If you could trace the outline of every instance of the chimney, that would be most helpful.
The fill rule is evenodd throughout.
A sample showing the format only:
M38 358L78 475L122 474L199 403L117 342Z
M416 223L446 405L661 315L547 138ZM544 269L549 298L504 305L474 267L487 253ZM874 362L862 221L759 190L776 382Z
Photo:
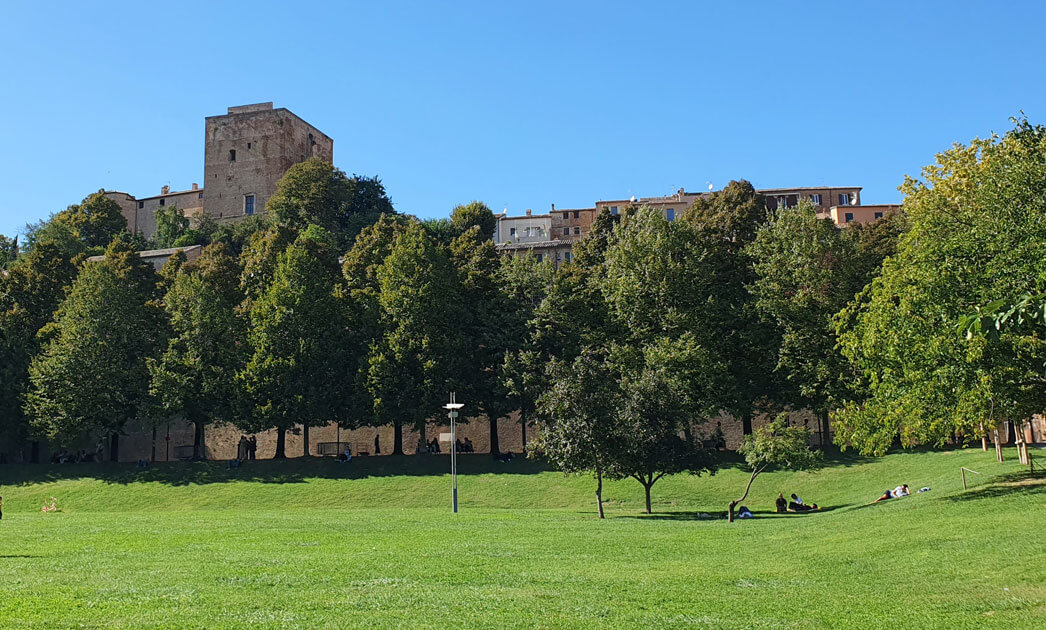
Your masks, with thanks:
M168 194L170 190L170 186L168 185L164 185L161 189L161 195L166 195Z
M532 210L528 208L525 212L526 216L531 216L532 214Z
M196 191L198 190L198 183L194 183L196 182L192 183L191 190Z
M551 210L554 211L555 211L555 206L553 202L551 205Z

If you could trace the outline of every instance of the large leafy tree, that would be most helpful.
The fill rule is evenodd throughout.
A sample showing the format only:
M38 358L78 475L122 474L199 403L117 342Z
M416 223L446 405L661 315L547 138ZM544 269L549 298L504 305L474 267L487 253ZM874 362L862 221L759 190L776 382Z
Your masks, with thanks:
M304 454L309 455L308 427L322 425L341 418L347 369L351 362L346 332L347 325L344 304L337 298L341 277L330 234L314 226L305 231L278 256L272 280L261 294L250 303L248 340L250 357L237 378L243 390L248 409L234 420L238 426L247 431L277 430L276 458L285 458L286 432L300 424L304 431Z
M452 211L450 217L451 224L459 234L464 234L474 227L478 227L480 238L487 240L492 239L497 225L497 220L490 208L482 202L474 201L467 204L456 206Z
M0 270L6 269L17 257L18 253L18 237L9 238L0 233Z
M781 406L787 395L781 379L768 358L777 355L781 333L776 323L761 316L756 307L756 298L748 288L757 279L753 261L745 250L755 239L759 229L766 221L766 200L746 180L730 181L724 189L698 198L684 214L684 219L693 229L697 237L717 254L709 259L709 264L717 268L722 318L713 324L720 334L719 343L730 372L730 385L724 392L723 408L741 421L743 434L751 434L753 415Z
M780 328L782 335L780 346L771 360L792 385L796 394L790 402L797 407L808 406L818 414L823 445L829 436L829 412L848 398L857 379L849 364L837 349L833 316L847 305L863 287L870 274L860 266L854 238L840 231L830 219L818 217L813 206L802 204L798 207L777 210L746 251L753 261L755 272L752 290L758 299L756 305L763 317Z
M938 155L936 163L923 169L921 180L907 178L902 188L909 229L900 239L896 255L886 260L881 273L856 302L839 317L841 349L868 380L869 398L851 403L837 418L837 441L870 453L882 453L899 438L902 444L940 443L957 435L974 438L994 429L1005 419L1019 423L1046 407L1040 363L1044 350L1040 343L1023 344L1018 335L1003 334L998 344L983 338L967 340L954 331L957 318L993 301L1015 302L1042 280L1046 250L1046 128L1020 120L1009 133L956 146Z
M182 415L195 426L194 448L195 458L204 458L204 429L206 425L230 420L234 417L238 392L235 378L244 361L246 325L237 311L243 297L239 290L240 268L223 243L206 247L199 259L179 270L164 298L164 305L170 320L172 335L164 352L159 357L148 360L151 379L150 391L165 413Z
M338 251L346 250L360 231L384 214L394 214L394 209L379 179L356 176L348 177L344 172L318 157L291 166L278 183L276 192L268 200L266 208L275 223L299 230L311 224L320 226L334 234Z
M61 441L84 435L107 435L111 438L110 458L118 460L118 437L127 422L141 416L149 407L147 358L155 353L162 342L165 329L162 310L157 303L157 277L151 265L141 260L125 240L117 238L107 247L104 261L85 264L55 316L55 321L40 332L47 341L41 353L34 358L29 368L29 385L24 408L35 431L49 438Z
M370 345L367 369L367 388L373 404L375 422L393 425L395 432L393 454L403 453L402 426L413 426L423 430L425 421L436 412L450 388L461 381L463 351L461 327L466 315L462 312L459 278L447 252L430 238L418 223L412 223L396 236L388 255L377 270L378 292L377 296L379 337Z
M104 189L85 197L79 204L72 205L52 217L51 221L63 224L71 228L86 247L105 247L118 234L127 230L127 223L118 204L104 194Z
M0 428L12 438L23 439L30 436L27 416L23 413L21 397L27 387L29 363L40 350L40 340L36 333L51 320L76 275L77 269L53 243L44 241L19 259L6 274L0 274ZM37 450L34 446L31 460L36 461Z
M173 204L157 208L154 214L156 223L156 232L153 238L157 246L163 248L172 247L188 231L190 222L186 217L183 210Z

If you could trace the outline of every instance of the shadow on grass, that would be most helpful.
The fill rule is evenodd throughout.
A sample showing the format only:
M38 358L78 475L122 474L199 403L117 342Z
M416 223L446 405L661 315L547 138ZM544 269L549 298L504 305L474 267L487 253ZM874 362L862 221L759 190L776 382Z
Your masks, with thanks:
M8 465L0 467L0 485L30 485L68 480L96 479L110 484L125 484L149 482L175 486L199 485L242 481L279 484L303 483L310 479L357 479L394 476L437 476L450 474L450 457L436 456L388 456L358 457L347 463L338 462L331 458L312 457L281 460L258 460L243 462L239 468L229 468L227 461L185 462L168 462L156 463L147 468L139 468L133 463ZM534 474L554 470L543 460L518 457L508 462L497 461L488 454L458 455L458 475L505 474Z
M6 555L0 555L0 559L19 559L40 558L45 557L41 555L29 554L8 554Z
M998 476L986 485L980 486L946 497L950 502L961 502L1004 497L1012 495L1036 495L1046 493L1046 474L1026 471L1019 471Z
M696 511L656 512L652 514L619 515L613 518L624 518L644 520L704 521L719 520L727 520L727 511ZM753 511L754 518L758 519L777 518L795 518L799 519L822 513L849 507L853 504L840 504L842 505L823 506L818 510L812 510L804 512L791 512L779 513L775 511ZM748 520L746 519L738 519L735 512L735 520Z

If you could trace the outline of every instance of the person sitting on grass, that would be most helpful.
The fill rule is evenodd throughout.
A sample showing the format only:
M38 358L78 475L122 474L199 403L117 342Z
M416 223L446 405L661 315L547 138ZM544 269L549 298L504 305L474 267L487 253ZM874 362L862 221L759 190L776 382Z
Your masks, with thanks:
M750 509L745 506L740 506L738 513L738 519L749 519L754 518L754 516Z
M787 506L787 510L793 512L801 512L817 510L820 509L816 503L809 505L804 504L800 497L793 493L791 496L792 500Z
M464 447L464 452L470 453L474 453L474 448L473 444L470 439L466 437Z
M337 461L342 462L347 462L351 461L352 457L351 450L350 446L346 445L345 451L337 456Z
M787 511L787 501L783 498L783 493L779 493L779 495L775 502L776 506L776 513L783 513Z
M910 494L908 484L903 484L891 490L885 491L883 495L876 499L873 503L877 503L884 500L895 498L901 498Z

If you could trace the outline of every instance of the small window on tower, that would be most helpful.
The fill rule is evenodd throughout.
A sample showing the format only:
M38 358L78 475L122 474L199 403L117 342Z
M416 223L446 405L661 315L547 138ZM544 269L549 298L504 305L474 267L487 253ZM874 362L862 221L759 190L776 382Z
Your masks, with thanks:
M247 143L247 148L250 149L252 148L252 143L250 142Z
M253 195L245 195L244 210L244 215L254 215L255 196Z
M143 201L139 201L138 204L138 208L140 209L144 208L144 203Z
M165 199L161 198L159 201L159 205L162 206L166 205L165 204Z
M229 151L229 161L232 162L236 161L236 151L233 149Z

